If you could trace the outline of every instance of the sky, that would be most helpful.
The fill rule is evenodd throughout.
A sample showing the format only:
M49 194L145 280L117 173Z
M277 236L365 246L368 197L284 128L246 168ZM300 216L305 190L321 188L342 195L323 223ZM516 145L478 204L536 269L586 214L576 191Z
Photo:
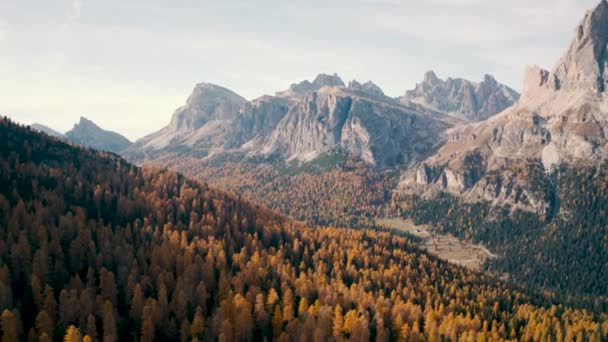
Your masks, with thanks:
M345 80L374 81L390 96L400 96L421 81L426 70L434 70L440 78L461 77L476 81L488 73L517 90L522 88L525 65L536 65L550 69L567 47L576 26L586 12L600 0L519 0L499 1L477 0L243 0L0 0L0 113L26 124L38 122L65 133L84 115L104 128L116 131L134 140L168 125L172 112L184 103L197 82L209 82L224 86L249 99L288 88L290 84L315 77L318 73L337 73Z

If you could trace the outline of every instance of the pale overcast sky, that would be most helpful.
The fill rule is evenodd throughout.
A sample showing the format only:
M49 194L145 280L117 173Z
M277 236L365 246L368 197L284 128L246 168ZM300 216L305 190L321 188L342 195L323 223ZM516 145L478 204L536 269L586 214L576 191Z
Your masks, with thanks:
M174 109L183 103L197 82L210 82L224 86L250 99L284 89L294 82L313 78L319 73L337 73L347 82L352 79L363 81L372 80L392 96L399 96L419 82L427 70L435 70L440 77L462 77L477 81L487 73L518 90L522 88L523 71L526 65L535 63L550 69L567 46L580 18L600 0L338 0L248 1L112 0L0 0L0 113L24 123L40 122L63 132L70 129L81 115L90 118L104 128L114 130L134 139L152 132L167 124Z

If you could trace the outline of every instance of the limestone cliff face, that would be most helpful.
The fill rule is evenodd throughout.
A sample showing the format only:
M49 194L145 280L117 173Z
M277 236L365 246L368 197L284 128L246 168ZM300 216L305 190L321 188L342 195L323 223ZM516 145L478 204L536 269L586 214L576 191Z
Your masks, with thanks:
M225 88L215 85L206 83L202 83L197 85L188 99L185 105L177 109L173 115L169 127L174 131L195 131L211 121L224 121L233 120L238 114L247 102L244 98Z
M556 65L553 72L557 81L556 85L558 89L580 89L587 90L589 89L601 92L605 90L607 81L605 76L606 68L608 61L608 20L608 3L604 0L592 10L587 13L576 30L574 38L568 50Z
M376 91L372 95L343 88L333 87L311 93L293 107L264 143L261 152L265 154L279 154L290 160L311 160L324 153L337 149L345 150L353 157L358 158L378 167L390 167L413 164L425 155L442 140L442 132L450 125L444 121L435 117L412 112L393 101L379 99Z
M485 120L511 106L519 99L519 94L512 89L498 82L491 75L486 75L482 81L477 83L458 78L449 78L445 81L438 78L434 72L430 71L425 74L423 82L417 84L416 88L407 92L399 100L404 103L410 102L420 104L443 113L473 122Z
M270 125L266 122L276 116L277 109L272 102L261 100L251 103L235 93L225 88L213 84L201 83L196 86L185 104L175 111L168 126L139 140L124 153L129 159L138 162L157 159L168 154L184 154L199 157L204 157L215 151L239 146L264 125ZM268 111L269 118L265 117Z
M176 110L169 125L159 131L137 141L125 154L130 159L140 163L176 155L188 157L203 158L220 153L236 153L257 156L270 156L286 161L309 161L327 153L340 151L380 168L411 165L423 158L444 139L443 132L453 125L453 120L446 116L423 107L414 105L406 105L386 96L380 88L371 82L361 83L352 80L347 88L337 75L320 74L313 82L305 81L293 85L286 91L280 92L275 96L264 96L249 102L227 89L212 84L201 84L196 87L185 105Z
M352 105L352 98L337 96L328 92L321 93L313 92L306 96L292 107L285 118L278 125L265 142L261 152L268 154L278 154L283 155L290 159L299 159L303 160L312 159L330 150L340 142L342 129Z
M608 42L608 4L603 0L596 8L587 14L577 29L573 43L551 72L532 66L526 72L524 92L518 103L486 121L454 128L447 132L448 140L437 152L422 162L418 167L403 174L400 189L404 191L438 190L447 191L473 199L481 198L503 204L511 204L525 209L543 212L548 204L542 194L531 191L538 179L513 170L538 165L547 172L560 163L593 163L608 158L608 141L605 136L608 129L608 101L605 94L603 70L606 62L605 50Z

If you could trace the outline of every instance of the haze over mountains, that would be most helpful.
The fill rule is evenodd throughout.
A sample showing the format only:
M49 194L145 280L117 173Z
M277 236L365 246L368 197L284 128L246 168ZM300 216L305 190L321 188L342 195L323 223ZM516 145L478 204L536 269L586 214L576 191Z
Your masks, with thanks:
M91 121L83 117L81 117L79 122L69 131L65 135L70 141L100 150L105 150L117 153L122 152L132 144L127 138L117 133L104 130Z

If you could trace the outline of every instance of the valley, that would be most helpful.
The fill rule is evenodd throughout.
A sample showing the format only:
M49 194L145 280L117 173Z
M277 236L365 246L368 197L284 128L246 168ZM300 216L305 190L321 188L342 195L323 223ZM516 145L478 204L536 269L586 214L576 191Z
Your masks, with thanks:
M483 266L486 261L498 258L482 245L470 243L459 239L450 234L442 234L437 232L431 227L427 225L415 225L411 219L387 218L382 218L375 221L378 226L391 229L409 234L419 239L419 244L431 254L436 256L451 263L462 266L475 271L483 271Z

